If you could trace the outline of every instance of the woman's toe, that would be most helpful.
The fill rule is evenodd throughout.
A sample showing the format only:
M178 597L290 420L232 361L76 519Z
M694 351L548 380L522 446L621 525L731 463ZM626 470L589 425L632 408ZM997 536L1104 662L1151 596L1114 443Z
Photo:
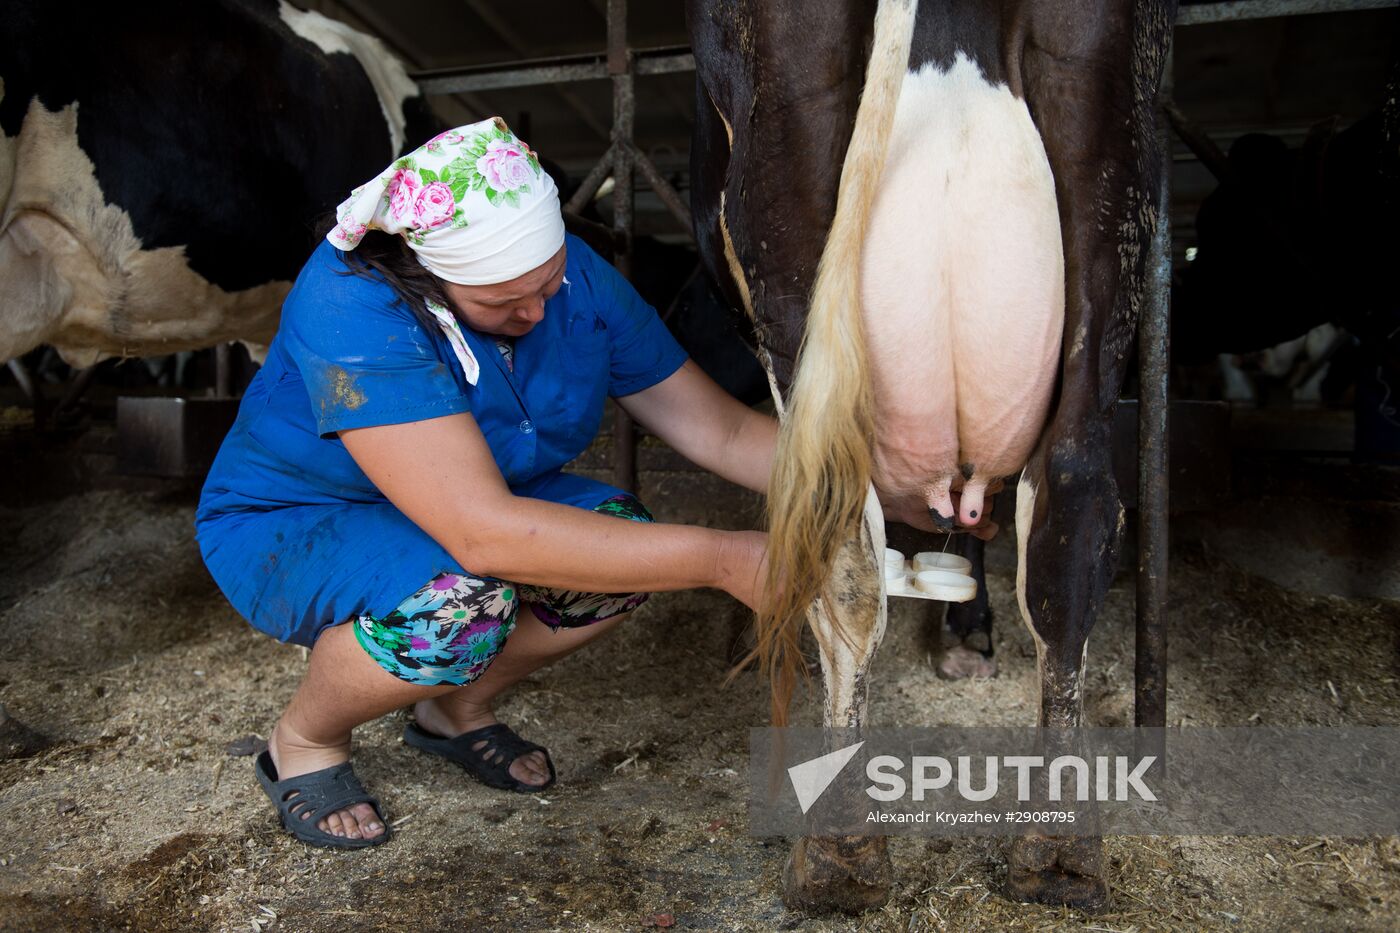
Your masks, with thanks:
M382 833L383 828L372 806L367 803L362 803L353 806L350 811L357 826L359 838L374 838Z
M345 836L345 831L340 812L338 811L331 814L322 821L321 826L323 830L336 836Z
M545 758L542 752L531 752L521 756L511 765L510 772L515 779L527 784L537 785L545 782L549 777Z

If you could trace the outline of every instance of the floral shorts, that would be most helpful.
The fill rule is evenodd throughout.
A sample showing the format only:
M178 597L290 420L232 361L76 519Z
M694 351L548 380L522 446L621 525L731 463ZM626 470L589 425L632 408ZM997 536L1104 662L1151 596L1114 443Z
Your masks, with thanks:
M381 667L402 680L421 685L466 684L482 674L498 654L515 625L519 606L524 602L540 620L553 629L581 627L631 611L650 598L648 593L598 594L522 585L454 570L436 576L382 619L364 614L351 622L358 642ZM595 507L595 511L634 521L650 522L654 519L638 499L626 494L615 496Z

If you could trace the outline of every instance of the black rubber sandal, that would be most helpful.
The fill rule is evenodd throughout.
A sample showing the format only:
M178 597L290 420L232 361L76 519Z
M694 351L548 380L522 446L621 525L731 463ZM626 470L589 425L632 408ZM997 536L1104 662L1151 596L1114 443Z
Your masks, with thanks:
M282 826L297 839L310 845L327 848L358 849L380 845L390 838L391 830L377 799L367 793L355 775L349 762L279 781L269 752L263 751L255 760L255 769L259 783L277 808ZM384 832L373 838L353 838L335 835L318 827L319 814L330 814L358 803L370 803L384 827Z
M521 793L538 793L552 786L556 779L555 768L547 750L522 738L503 723L496 723L449 738L433 735L411 721L406 725L403 737L405 743L426 752L443 757L459 765L474 778L489 787ZM549 779L538 786L517 780L509 772L510 765L522 755L535 751L543 752L548 767ZM481 748L472 747L484 741Z

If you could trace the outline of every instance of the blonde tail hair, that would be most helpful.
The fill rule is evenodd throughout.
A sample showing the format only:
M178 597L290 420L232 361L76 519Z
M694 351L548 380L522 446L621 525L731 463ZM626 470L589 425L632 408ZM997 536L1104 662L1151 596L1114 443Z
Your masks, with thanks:
M871 211L884 165L895 110L908 59L917 0L879 0L865 84L840 179L836 212L818 269L805 334L787 404L768 495L769 537L768 598L758 613L756 646L745 662L756 659L771 679L773 724L784 724L797 676L805 669L798 642L806 611L823 592L839 548L856 536L869 487L874 433L874 404L860 310L860 263Z

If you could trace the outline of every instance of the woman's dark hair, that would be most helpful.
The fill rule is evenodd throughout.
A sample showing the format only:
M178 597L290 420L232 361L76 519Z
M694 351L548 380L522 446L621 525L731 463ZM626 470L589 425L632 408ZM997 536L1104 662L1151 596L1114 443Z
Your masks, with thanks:
M341 252L349 271L341 274L356 275L371 279L381 279L391 287L400 301L407 305L421 324L432 333L438 325L426 306L429 300L448 309L453 308L442 281L420 263L411 248L401 236L370 229L355 250ZM323 239L337 223L334 215L327 215L317 225L317 240Z

